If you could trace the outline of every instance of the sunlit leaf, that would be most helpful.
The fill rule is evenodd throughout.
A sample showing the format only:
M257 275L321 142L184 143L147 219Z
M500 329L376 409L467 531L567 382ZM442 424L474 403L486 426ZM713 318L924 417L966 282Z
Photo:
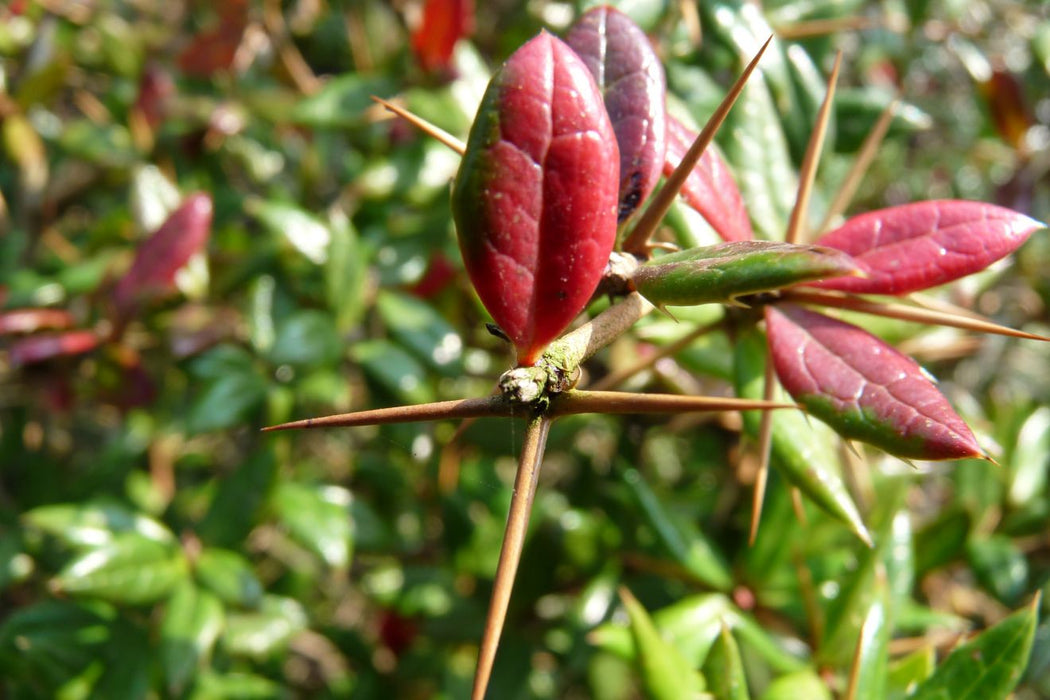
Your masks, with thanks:
M708 686L708 691L718 700L748 700L750 697L743 663L737 643L728 627L724 624L703 665L703 673Z
M43 505L25 512L21 518L28 529L40 531L57 538L68 546L79 548L93 548L109 544L122 533L133 533L160 543L172 544L175 540L173 533L160 522L118 503L90 502Z
M243 555L231 550L210 547L206 547L199 554L194 565L194 574L198 582L213 593L223 602L229 605L246 608L256 607L262 596L263 588L249 561Z
M665 112L665 79L662 65L643 31L626 15L612 7L600 6L587 11L570 29L564 40L582 59L595 78L604 100L619 147L620 157L620 174L618 220L623 222L645 201L654 188L663 168L667 128Z
M15 366L27 365L46 361L55 358L77 356L94 350L99 344L101 340L96 332L87 330L75 330L63 332L33 335L18 339L10 345L9 354L10 362Z
M53 580L55 589L69 594L94 597L115 602L135 605L151 603L167 595L186 574L186 560L169 544L161 543L134 533L122 533L109 543L82 553L69 562Z
M621 596L630 618L630 627L637 652L636 660L644 689L648 697L654 700L669 700L690 697L704 689L703 679L674 646L663 640L646 611L631 593L622 588Z
M457 42L472 33L474 20L474 0L426 0L423 4L423 14L421 23L411 34L411 45L423 69L427 71L445 70L449 67L453 51Z
M584 307L597 285L614 243L619 180L617 143L600 94L587 67L566 44L544 32L517 50L494 76L479 109L453 189L452 210L467 271L486 308L516 347L519 364L533 364L543 350Z
M174 695L179 695L191 681L202 661L206 660L220 633L223 625L223 605L214 595L197 587L186 579L176 587L167 603L164 619L160 628L160 653L168 690Z
M242 656L262 660L273 656L285 650L290 639L306 627L307 621L306 613L301 604L295 599L271 595L266 595L257 611L227 613L226 626L221 636L221 643L226 652L235 656Z
M829 280L818 285L825 288L859 293L902 294L943 284L981 270L1017 249L1032 233L1046 225L1019 213L992 204L954 200L936 200L914 203L870 212L851 218L841 227L819 238L815 243L845 251L852 255L865 274L862 278Z
M849 274L857 269L849 256L830 248L765 241L740 241L680 251L657 257L639 266L630 278L638 292L657 307L713 303L734 304L740 297L766 291L772 291L803 282Z
M345 569L349 564L352 544L349 506L351 499L350 493L344 489L334 486L315 487L293 482L287 482L278 485L272 496L272 506L280 521L288 530L292 537L305 545L328 565L336 569Z
M917 689L910 697L916 700L974 700L1007 697L1020 679L1028 659L1038 619L1038 597L1033 604L1013 614L968 642L956 648Z
M776 411L772 419L772 463L789 481L826 512L847 525L864 541L871 540L855 502L844 485L833 446L828 438L832 434L825 429L824 434L801 413L794 411ZM740 334L735 345L734 363L735 381L738 396L745 398L762 398L765 369L766 343L756 330ZM743 414L745 426L753 435L757 435L759 424L758 412L748 411Z
M956 459L983 455L971 431L914 361L860 328L792 305L766 307L766 319L770 350L779 379L794 399L845 437L869 442L895 455L921 459Z
M716 148L712 146L705 150L696 168L692 171L682 187L681 194L689 205L701 214L716 232L726 241L751 240L754 235L741 193L731 172ZM669 175L678 165L698 135L672 116L667 119L667 142L664 174Z
M141 302L150 298L171 292L174 288L177 273L197 254L204 250L210 236L213 209L211 197L203 192L189 195L182 203L148 239L139 244L132 266L117 283L113 291L114 301L122 315L130 316Z

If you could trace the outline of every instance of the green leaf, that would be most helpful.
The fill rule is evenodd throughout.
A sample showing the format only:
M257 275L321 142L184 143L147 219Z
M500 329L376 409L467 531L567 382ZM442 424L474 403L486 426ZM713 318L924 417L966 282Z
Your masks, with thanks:
M152 603L168 595L177 583L186 578L186 561L175 547L130 532L120 534L107 544L88 551L76 557L63 568L51 582L55 590L74 595L99 598L113 602L135 605Z
M183 580L175 589L167 604L167 608L160 629L160 657L168 691L175 696L179 696L191 681L201 664L207 660L224 624L224 611L222 603L214 594L199 588L189 580Z
M292 637L306 628L307 615L299 602L291 598L267 595L256 612L228 612L226 619L226 627L221 637L223 646L228 653L235 656L244 656L259 660L270 658L283 651Z
M270 361L277 365L310 366L316 369L320 366L335 364L343 353L343 344L335 329L332 317L327 313L316 310L300 310L290 315L277 325L275 342L268 354Z
M915 562L916 574L921 576L927 572L945 565L963 556L971 525L970 515L960 508L955 507L941 512L934 520L923 527L915 536Z
M770 683L760 697L760 700L799 700L803 698L807 700L832 700L832 695L825 682L812 670L802 670L778 677Z
M699 579L717 590L728 590L732 585L732 577L725 562L710 541L698 531L675 519L660 501L636 469L627 469L622 472L624 482L644 515L645 519L667 551L676 561Z
M21 518L27 528L37 530L57 538L66 545L75 548L93 548L111 544L121 533L133 533L144 538L160 543L170 544L175 542L175 537L165 525L154 519L136 512L124 505L114 502L89 502L82 503L56 504L37 507L24 513Z
M271 447L264 447L245 459L234 472L220 481L207 513L198 528L198 533L205 544L237 548L242 546L249 533L258 522L262 504L266 502L276 477L276 461Z
M192 692L189 696L189 700L223 700L227 698L236 698L240 700L280 700L287 697L286 690L279 684L263 676L242 672L232 672L221 674L210 669L200 674Z
M703 673L711 694L718 700L748 700L750 696L739 648L728 626L723 624L720 634L713 645L703 665Z
M833 434L816 421L808 421L802 413L795 411L777 411L773 413L772 432L772 463L789 481L826 512L845 524L864 541L870 542L871 538L857 508L839 474L838 461L832 450L837 441ZM735 348L735 382L738 397L761 400L763 394L764 369L766 360L766 343L756 328L740 332ZM757 435L760 416L757 411L743 412L745 426L750 434Z
M244 204L247 211L260 221L275 237L286 240L295 249L315 265L324 265L328 260L332 234L328 226L312 214L292 204L272 200L250 199Z
M862 624L854 657L851 685L855 690L852 700L884 700L889 657L888 646L892 628L888 615L888 587L884 577L876 575L873 585L874 591L872 602Z
M676 647L662 638L645 609L626 589L621 589L620 595L629 615L631 632L638 652L636 659L643 687L648 697L654 700L675 700L692 697L704 689L703 679L686 660Z
M936 655L933 646L926 646L890 664L886 681L887 696L888 700L902 700L907 697L927 678L931 675L935 667Z
M243 423L247 416L262 405L266 397L267 387L266 379L256 373L240 372L218 378L206 385L201 393L197 395L190 406L187 418L187 430L194 434L222 430Z
M967 555L974 572L981 585L999 600L1008 605L1015 605L1027 589L1029 574L1028 560L1025 555L1011 539L1004 535L993 535L987 538L971 540L967 546Z
M669 305L696 305L710 303L735 304L740 297L761 292L772 291L796 284L853 273L859 270L850 256L829 248L767 241L739 241L685 250L660 256L638 267L630 279L638 292L658 307Z
M330 218L331 241L328 258L324 268L325 296L329 309L334 315L336 328L342 335L351 330L358 322L365 307L365 291L370 255L349 219L342 215L333 214Z
M420 363L398 345L384 339L374 339L355 344L351 349L352 358L360 364L367 375L388 391L398 400L404 403L422 403L433 400L433 393L425 382L427 373Z
M912 696L912 700L992 700L1006 697L1014 689L1026 666L1038 618L1038 595L1030 605L983 632L975 638L953 650L928 679L921 684Z
M364 113L372 104L371 95L388 95L396 89L388 79L375 77L361 73L352 72L325 82L323 88L313 95L300 99L292 113L292 120L297 124L320 128L344 128L357 125L365 118Z
M382 292L377 299L377 310L396 340L433 368L449 376L459 376L462 372L462 339L453 327L429 305L421 300L400 293Z
M0 626L0 677L9 683L20 682L29 687L56 690L58 685L84 672L100 656L100 649L109 640L111 615L69 600L43 600L12 611Z
M345 489L335 486L314 486L290 482L278 484L273 495L272 506L279 520L294 538L319 556L327 565L337 569L344 569L349 565L351 550L351 517L349 509L351 494Z
M250 563L239 553L229 550L210 547L205 547L195 560L195 575L198 582L217 596L226 605L248 608L255 607L262 598L263 588Z

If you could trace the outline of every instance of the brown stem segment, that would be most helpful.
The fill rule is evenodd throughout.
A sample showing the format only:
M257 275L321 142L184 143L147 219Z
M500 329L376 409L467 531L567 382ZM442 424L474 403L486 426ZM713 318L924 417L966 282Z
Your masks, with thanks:
M759 429L759 468L757 473L753 491L752 513L750 523L749 546L755 544L763 506L770 465L773 423L773 415L767 411L762 414ZM772 359L767 357L764 379L763 401L771 401L774 394L775 382Z
M326 427L349 427L433 420L443 420L478 417L508 417L523 414L525 410L506 401L501 395L482 398L446 401L425 404L382 408L301 420L263 428L263 432Z
M582 413L629 414L677 413L704 411L763 410L786 408L799 408L796 404L725 397L687 396L672 394L641 394L629 392L594 391L572 391L553 397L548 413L553 416L569 415Z
M483 700L487 689L522 551L544 451L552 419L548 415L537 414L529 421L520 458L502 546L493 586L492 596L479 651L479 657L471 696L472 700Z

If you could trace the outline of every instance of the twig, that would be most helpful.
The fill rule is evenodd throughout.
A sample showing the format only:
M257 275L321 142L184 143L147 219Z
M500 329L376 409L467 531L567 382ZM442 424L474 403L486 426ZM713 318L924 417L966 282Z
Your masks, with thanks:
M501 550L493 585L493 590L479 651L479 657L471 696L472 700L483 700L487 689L509 602L522 550L551 420L548 416L536 415L530 421L526 430Z
M446 131L419 116L396 104L372 95L372 100L386 108L387 110L404 119L417 128L437 140L462 156L465 152L466 144Z
M457 400L375 409L301 420L262 428L263 432L330 427L348 427L463 418L500 416L507 417L523 413L522 408L509 402L500 395L482 398Z

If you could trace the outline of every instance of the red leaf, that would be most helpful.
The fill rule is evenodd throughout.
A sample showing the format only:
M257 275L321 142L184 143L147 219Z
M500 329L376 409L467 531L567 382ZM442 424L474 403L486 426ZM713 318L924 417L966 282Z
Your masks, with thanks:
M619 155L615 136L596 84L580 58L563 42L544 31L519 49L494 76L482 100L452 192L452 209L466 269L484 305L517 349L519 364L533 364L549 341L554 340L588 302L599 281L615 241Z
M60 333L28 336L17 341L10 346L9 357L12 366L22 366L41 362L57 357L79 355L95 349L99 343L99 338L95 332L87 330L76 330Z
M33 309L18 309L0 313L0 334L27 333L45 329L64 329L72 326L74 320L72 314L65 310L53 309L31 308Z
M175 274L198 252L203 250L209 238L212 218L212 201L210 195L203 193L196 193L187 197L184 201L154 233L140 245L131 267L114 288L114 300L122 315L128 315L144 297L163 294L171 291L174 287Z
M977 457L983 454L971 431L915 361L858 327L792 305L784 304L765 309L769 347L777 374L782 384L794 399L845 437L869 442L894 455L927 460Z
M697 166L688 177L681 192L687 203L702 215L705 219L725 241L753 240L754 233L739 189L727 165L715 149L710 147L704 152ZM667 118L667 148L664 170L664 175L670 175L680 162L698 135L672 116Z
M472 0L426 0L423 9L423 16L420 24L411 34L411 46L422 68L429 72L448 70L455 45L459 39L470 35L473 31L474 6Z
M620 153L619 222L625 221L653 190L662 171L666 148L665 78L662 66L644 32L625 14L611 7L599 6L585 13L572 27L566 37L566 43L580 56L591 72L604 96L604 103L617 138Z
M217 25L194 35L190 44L183 49L177 60L179 67L184 73L203 78L210 78L215 72L228 69L233 63L236 53L248 24L248 5L246 0L225 0L214 5L219 17Z
M841 227L823 236L814 243L846 251L857 261L867 278L840 278L816 283L820 287L857 293L902 294L943 284L981 270L1014 251L1036 230L1046 225L1011 210L985 203L955 200L934 200L874 211L851 218Z

